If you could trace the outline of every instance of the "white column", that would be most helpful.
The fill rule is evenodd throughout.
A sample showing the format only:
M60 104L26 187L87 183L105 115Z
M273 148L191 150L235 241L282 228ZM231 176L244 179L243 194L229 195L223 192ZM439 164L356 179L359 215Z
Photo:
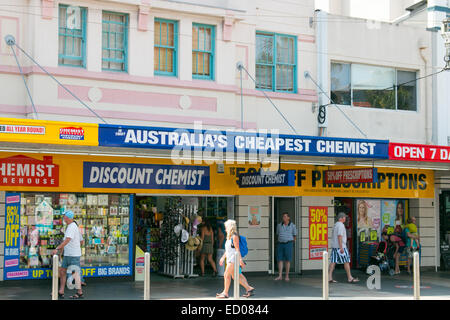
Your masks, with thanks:
M179 22L178 62L177 64L178 68L179 80L192 80L192 20L184 17Z
M93 7L88 8L87 21L87 36L86 51L87 59L86 64L87 70L97 72L101 72L102 46L102 12L101 8Z

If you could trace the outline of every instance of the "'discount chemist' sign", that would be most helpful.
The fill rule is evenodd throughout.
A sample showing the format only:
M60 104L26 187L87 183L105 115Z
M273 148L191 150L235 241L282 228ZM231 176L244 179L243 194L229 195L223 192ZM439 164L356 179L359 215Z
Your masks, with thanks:
M164 189L199 190L210 190L210 178L209 167L205 166L160 165L144 164L122 163L83 162L83 184L84 188L112 188L135 189Z
M100 125L99 126L99 146L121 147L187 150L217 152L273 153L291 155L331 156L342 157L379 158L387 159L389 142L385 140L374 140L352 139L288 135L278 135L259 132L239 132L165 128Z

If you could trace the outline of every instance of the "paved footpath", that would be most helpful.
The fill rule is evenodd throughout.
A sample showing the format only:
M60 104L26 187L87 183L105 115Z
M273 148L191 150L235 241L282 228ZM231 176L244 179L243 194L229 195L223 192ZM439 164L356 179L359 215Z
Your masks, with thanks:
M352 271L353 275L360 279L360 283L348 284L343 270L336 270L334 278L339 282L329 285L329 294L330 300L373 299L404 299L413 300L412 277L405 273L400 275L394 276L383 275L381 281L381 290L368 290L366 282L369 275L356 271ZM254 296L248 299L318 300L322 298L322 277L317 273L291 276L291 282L275 281L274 276L248 275L248 282L256 288ZM215 294L223 289L223 278L207 276L199 278L183 279L174 279L155 274L151 275L151 299L185 299L194 300L215 299ZM85 300L143 300L143 282L137 282L119 279L87 279L87 287L83 287L85 294ZM0 300L50 300L51 286L51 280L33 280L31 281L12 281L0 282ZM421 299L429 299L450 300L450 272L422 272L421 277ZM67 300L75 291L66 290L65 296ZM229 293L231 297L234 289L230 287ZM245 291L241 289L241 295Z

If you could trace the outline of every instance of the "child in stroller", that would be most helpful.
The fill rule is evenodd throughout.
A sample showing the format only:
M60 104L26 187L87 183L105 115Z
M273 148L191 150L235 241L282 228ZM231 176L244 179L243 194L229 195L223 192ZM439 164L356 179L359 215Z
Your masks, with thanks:
M393 253L395 252L395 245L391 242L387 232L382 232L382 239L379 243L377 247L375 255L371 256L369 265L375 265L379 267L381 272L385 272L392 276L395 274L394 265Z

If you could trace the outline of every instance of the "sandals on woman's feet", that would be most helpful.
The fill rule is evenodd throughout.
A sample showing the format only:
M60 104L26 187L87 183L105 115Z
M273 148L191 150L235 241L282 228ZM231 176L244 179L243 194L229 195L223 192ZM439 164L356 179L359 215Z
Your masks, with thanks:
M81 294L77 293L72 296L69 297L72 299L80 299L84 298L84 294L82 292Z
M351 283L355 283L359 282L359 279L355 278L353 278L347 282Z
M251 290L246 292L247 293L243 295L243 297L248 298L254 295L254 289Z
M217 293L216 296L216 298L229 298L229 296L224 294L225 293Z
M337 281L333 279L329 280L329 283L337 283Z

